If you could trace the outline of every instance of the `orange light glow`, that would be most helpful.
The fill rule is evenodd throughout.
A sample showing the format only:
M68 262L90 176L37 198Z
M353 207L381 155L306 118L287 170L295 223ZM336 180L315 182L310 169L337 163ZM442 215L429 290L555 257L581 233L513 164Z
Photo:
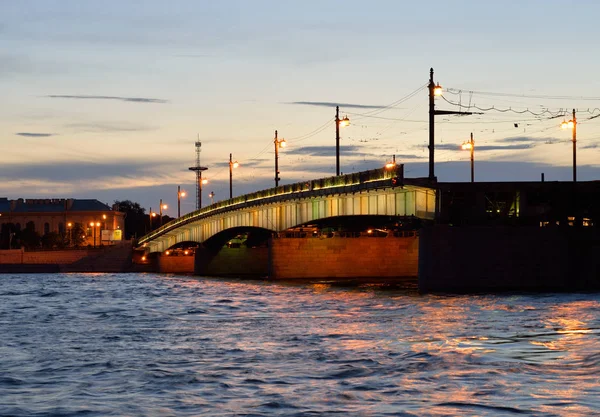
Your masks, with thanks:
M180 194L181 197L185 197L186 196L186 192L185 191L181 191Z
M202 185L203 183L204 185L208 183L208 180L207 179L203 179L202 181Z
M188 255L189 253L188 249L187 251L186 249L184 252L184 255Z
M167 250L165 253L166 256L169 256L170 255L170 251Z
M438 84L433 88L433 92L435 96L441 96L443 92L442 87Z
M70 221L67 225L67 227L72 227L72 223Z
M465 150L470 150L472 148L472 144L470 142L466 142L462 144L462 149Z
M339 124L341 128L342 127L349 126L350 125L350 121L348 117L346 115L343 119L339 120Z
M104 215L102 216L105 221L107 217L106 214L102 214Z
M285 148L287 145L286 141L284 140L286 139L282 139L279 143L279 146L283 148Z
M168 207L167 203L166 205L165 203L162 207L163 210L166 210Z
M90 222L91 223L89 224L92 228L94 226L94 222Z
M101 223L100 222L96 222L96 227L100 227Z
M152 217L156 217L158 215L154 212L152 212L151 215Z
M233 168L238 168L239 166L239 164L236 160L234 163L233 161L233 165L232 163Z
M390 162L386 164L385 167L387 169L391 169L395 167L396 165L395 163L391 162Z
M146 261L146 256L142 256L141 260L144 261Z

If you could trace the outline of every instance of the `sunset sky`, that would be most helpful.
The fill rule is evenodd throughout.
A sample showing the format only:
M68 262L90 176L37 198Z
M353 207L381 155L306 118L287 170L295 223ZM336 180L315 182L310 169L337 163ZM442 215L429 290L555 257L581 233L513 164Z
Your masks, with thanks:
M175 215L177 184L191 194L182 204L182 213L194 210L194 174L186 169L195 163L194 143L199 136L202 143L202 164L209 167L203 200L214 190L216 200L228 198L228 153L241 164L234 174L234 195L273 186L273 133L276 128L289 146L279 154L282 184L335 175L335 103L352 123L342 130L341 170L345 173L381 167L395 154L410 177L427 176L427 84L430 66L435 69L435 79L447 91L435 102L438 109L484 111L482 115L436 117L436 173L440 181L469 181L469 155L459 147L474 132L477 181L538 180L543 171L547 181L572 179L571 132L559 129L563 110L578 109L578 180L600 180L600 116L600 62L598 52L600 1L425 1L229 1L112 1L58 0L20 1L0 0L0 145L0 198L96 198L111 205L114 200L130 199L156 209L161 198L171 205L166 214Z

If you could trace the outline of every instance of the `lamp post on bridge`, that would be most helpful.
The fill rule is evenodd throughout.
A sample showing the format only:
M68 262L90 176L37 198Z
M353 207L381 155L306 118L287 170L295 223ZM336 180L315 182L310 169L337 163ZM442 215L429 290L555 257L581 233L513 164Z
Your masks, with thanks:
M230 152L229 163L229 198L231 199L233 198L232 187L232 172L234 168L238 168L240 164L236 161L232 161L232 155Z
M279 148L283 148L286 147L286 143L285 139L278 139L278 133L276 129L275 132L274 142L275 150L275 186L278 187L279 179L280 181L279 174L280 174L278 165L279 153Z
M186 192L180 190L180 186L178 186L177 199L177 205L178 209L177 210L177 216L179 219L180 215L180 200L186 196Z
M162 199L160 199L159 216L159 225L162 226L163 222L162 214L162 210L165 209L165 211L168 207L167 204L164 204L163 206Z
M350 123L350 119L346 116L342 119L339 118L339 106L336 106L335 122L336 130L336 176L340 176L340 127L348 126Z

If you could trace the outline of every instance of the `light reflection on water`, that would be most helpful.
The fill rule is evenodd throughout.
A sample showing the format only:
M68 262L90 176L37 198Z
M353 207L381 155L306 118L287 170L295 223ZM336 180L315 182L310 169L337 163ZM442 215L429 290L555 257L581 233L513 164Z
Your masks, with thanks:
M290 284L138 274L61 274L55 275L0 275L0 415L286 415L326 415L342 412L349 415L598 415L600 411L600 299L597 294L575 294L443 296L417 294L415 290L377 286L339 287L328 284Z

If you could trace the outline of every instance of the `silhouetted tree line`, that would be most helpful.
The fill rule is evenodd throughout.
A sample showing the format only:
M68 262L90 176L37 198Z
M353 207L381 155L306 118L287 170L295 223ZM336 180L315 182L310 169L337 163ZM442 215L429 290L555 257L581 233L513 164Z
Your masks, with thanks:
M125 222L125 239L138 238L159 227L160 223L160 219L157 212L155 217L151 219L149 214L146 214L145 208L141 207L139 203L128 200L124 200L122 201L115 201L119 211L126 213ZM166 215L162 215L162 222L163 225L175 219Z

